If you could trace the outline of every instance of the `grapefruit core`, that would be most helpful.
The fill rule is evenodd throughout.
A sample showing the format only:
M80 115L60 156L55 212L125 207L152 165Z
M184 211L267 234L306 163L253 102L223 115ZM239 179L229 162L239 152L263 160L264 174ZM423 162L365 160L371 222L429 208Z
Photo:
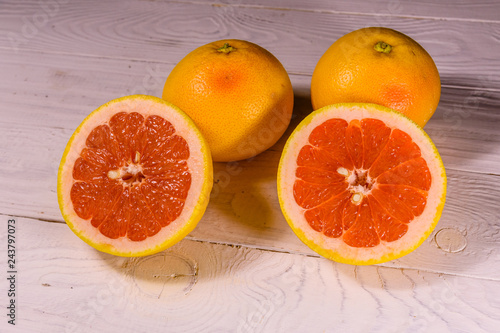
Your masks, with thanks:
M140 95L133 95L113 100L98 108L87 117L76 130L68 142L61 161L58 174L58 201L64 219L75 234L99 251L121 256L141 256L156 253L176 243L193 230L205 211L212 185L212 162L208 146L190 118L175 106L156 97Z
M429 236L440 218L446 195L446 175L439 153L428 136L420 127L400 113L378 105L377 104L338 104L325 107L312 113L299 124L287 141L280 162L278 173L278 194L282 211L289 225L301 240L320 255L339 262L354 264L375 264L398 258L414 250Z

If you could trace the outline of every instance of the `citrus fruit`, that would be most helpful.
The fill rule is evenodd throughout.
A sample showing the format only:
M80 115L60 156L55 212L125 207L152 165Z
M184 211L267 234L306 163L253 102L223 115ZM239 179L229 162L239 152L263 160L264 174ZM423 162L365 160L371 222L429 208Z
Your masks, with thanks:
M400 113L375 104L351 104L347 103L327 106L312 113L301 122L288 139L280 161L278 173L278 193L282 211L291 228L304 243L321 255L336 261L353 264L375 264L398 258L414 250L429 236L439 219L444 205L446 192L446 175L439 153L430 139L421 128Z
M202 46L189 53L173 68L166 81L162 98L179 107L192 118L208 142L214 161L222 162L242 160L252 157L271 147L283 134L290 122L293 106L293 90L288 74L280 62L269 52L263 48L250 42L241 40L220 40Z
M63 154L58 173L58 199L61 212L69 227L83 240L98 250L119 256L143 256L161 251L179 241L193 229L204 213L212 185L212 163L208 147L192 120L176 107L159 98L141 95L132 95L113 100L103 105L88 115L72 135Z
M345 35L332 44L319 60L314 70L311 83L311 96L313 108L318 109L330 104L347 102L362 103L362 102L379 104L403 113L419 125L423 127L433 115L439 103L441 88L439 73L433 60L426 50L415 41L404 34L391 29L380 27L372 27L357 30Z

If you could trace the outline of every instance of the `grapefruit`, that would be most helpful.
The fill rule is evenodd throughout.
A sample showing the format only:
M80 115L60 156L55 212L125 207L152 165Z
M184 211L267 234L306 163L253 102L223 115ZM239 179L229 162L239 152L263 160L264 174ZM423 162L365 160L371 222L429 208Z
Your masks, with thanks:
M293 107L293 90L288 74L278 59L262 47L247 41L230 39L217 41L201 46L187 55L173 68L165 83L162 98L179 107L192 118L208 142L214 161L222 162L242 160L252 157L271 147L282 135L288 126L291 118Z
M281 158L278 171L278 192L281 209L289 225L301 240L320 255L339 262L364 265L380 263L401 257L417 248L430 234L438 222L445 202L446 190L446 173L439 154L431 140L419 126L398 112L375 104L351 104L347 103L327 106L312 113L301 122L288 139Z
M350 102L358 103L362 102L379 104L393 109L403 113L423 128L438 107L441 91L440 77L436 65L431 57L422 46L408 36L395 30L381 27L372 27L357 30L347 34L332 44L319 60L314 70L311 83L311 93L312 105L315 110L330 104Z
M194 228L206 209L212 184L212 164L209 150L202 136L191 119L178 108L163 100L152 96L134 95L113 100L96 109L81 123L68 142L59 167L57 185L59 206L66 223L77 236L98 250L119 256L143 256L161 251L179 241Z

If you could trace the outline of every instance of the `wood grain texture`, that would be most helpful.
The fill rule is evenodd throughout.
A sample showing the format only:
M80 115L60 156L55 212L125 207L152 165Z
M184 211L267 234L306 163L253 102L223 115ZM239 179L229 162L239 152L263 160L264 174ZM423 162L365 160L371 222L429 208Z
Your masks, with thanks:
M22 248L18 255L19 261L19 325L12 329L0 321L1 332L150 332L165 331L188 332L397 332L493 332L500 323L500 302L490 291L500 288L500 282L424 272L418 270L375 267L359 267L334 263L325 259L185 240L168 250L154 256L139 258L121 258L97 252L81 241L64 225L16 218L18 243ZM1 234L0 243L5 244L5 234ZM10 218L1 214L1 220Z
M27 51L17 55L7 50L0 50L0 70L3 74L4 80L0 81L0 93L4 106L1 111L7 131L36 130L44 132L41 127L48 127L53 131L62 130L73 131L89 112L113 98L139 93L161 96L164 82L174 65L149 61L136 61L78 56L58 55ZM441 100L435 115L425 128L437 146L443 158L446 168L473 172L498 174L500 169L500 133L498 129L500 122L500 92L481 89L464 89L445 87L442 92ZM290 74L296 97L293 120L288 133L308 114L312 111L309 94L311 76ZM7 150L12 144L8 140L15 140L17 145L23 145L14 133L9 133L4 142ZM286 136L271 150L280 151L287 136ZM48 144L53 141L41 139L38 144Z
M500 271L500 210L498 205L500 168L500 1L477 1L342 0L333 2L325 0L232 0L126 1L8 0L0 4L0 226L13 217L17 222L18 276L18 326L12 328L0 319L0 332L364 332L497 332L500 325ZM143 258L120 258L97 252L77 238L63 222L57 205L56 188L57 168L65 146L74 129L93 109L116 97L138 93L160 96L165 80L174 65L192 49L221 38L242 38L261 45L276 55L289 72L296 96L293 121L284 137L273 147L250 161L214 164L214 188L208 210L196 229L176 246L156 255ZM422 44L436 61L444 86L438 110L425 128L442 154L448 176L448 197L441 221L433 234L419 249L400 259L382 265L367 267L338 264L320 257L302 244L289 228L280 211L276 190L276 169L285 140L296 125L312 110L309 97L310 78L317 60L333 41L349 31L372 25L384 25L408 34ZM0 300L6 300L6 279L0 285ZM0 246L6 247L6 232L0 232ZM6 268L6 255L0 258L0 266Z
M66 56L32 52L24 52L14 58L9 51L1 50L5 60L0 64L5 80L0 85L0 97L3 101L3 121L0 125L0 180L3 190L0 194L0 211L9 214L62 222L56 195L56 181L58 164L65 146L73 131L88 113L109 99L137 92L160 95L164 80L173 66L160 63L73 56L71 62L65 62ZM451 228L465 237L468 246L462 251L449 253L441 249L432 237L415 253L386 265L496 279L500 277L495 265L499 261L500 239L497 222L500 216L496 201L500 194L496 184L500 167L498 123L500 93L482 90L474 91L446 87L437 113L426 128L442 154L447 171L449 184L447 203L437 231L443 228ZM189 237L193 239L313 255L312 251L300 242L287 225L281 213L277 197L275 179L280 154L287 137L300 120L311 111L307 90L310 76L292 75L292 82L298 93L293 121L285 135L274 147L251 160L235 163L216 163L214 171L215 182L210 205L200 224ZM35 58L37 62L29 64L29 60Z
M312 0L279 0L275 1L255 0L179 0L177 1L188 3L206 3L216 5L224 4L230 6L254 6L260 8L270 8L286 10L317 11L325 12L346 13L368 16L380 16L385 19L392 16L397 16L409 18L421 18L442 19L464 21L487 21L500 22L499 14L500 12L500 3L495 0L476 2L466 0L430 1L425 2L408 0L373 0L368 3L362 0L348 0L334 1Z
M498 176L484 175L455 171L448 171L448 197L442 217L435 231L418 250L400 259L384 264L386 266L407 268L411 267L425 270L496 279L500 279L500 275L496 267L500 258L500 230L498 224L500 216L496 199L500 193L495 189ZM277 197L274 178L275 170L272 166L265 168L263 163L258 166L254 165L242 166L241 173L232 177L225 187L220 187L220 193L212 198L208 210L199 226L189 235L195 238L226 243L228 238L239 244L250 246L316 255L299 241L291 231L281 214ZM442 229L451 229L451 235L465 242L465 246L459 249L449 248L454 239L440 238L436 242L435 235ZM223 180L217 176L225 166L218 166L215 170L215 192ZM246 183L244 179L252 179L252 183Z
M69 2L48 13L33 0L2 3L4 9L0 14L0 48L12 50L36 50L45 52L163 62L167 61L175 63L196 47L218 39L235 38L250 40L266 48L278 58L290 73L311 74L319 58L336 39L353 30L368 26L386 26L406 33L420 43L430 54L436 62L444 85L460 85L470 87L500 88L500 60L497 56L500 52L500 23L488 22L439 20L422 18L415 19L396 16L368 16L334 12L289 10L187 3L167 2L137 2L133 0L121 1L119 6L112 2L102 1Z
M251 162L230 165L217 162L215 169L215 185L213 195L206 213L196 229L190 234L188 238L220 243L237 244L266 249L316 255L299 241L288 227L280 211L276 192L275 175L279 154L275 151L268 151ZM425 270L496 279L500 279L497 264L500 259L500 234L498 224L499 216L497 198L500 194L496 185L498 176L470 173L458 171L448 171L448 198L442 218L436 231L450 228L465 240L466 246L464 250L450 252L442 248L447 244L437 244L433 235L415 252L401 259L385 264L395 267L412 267ZM3 167L1 174L3 189L0 205L3 212L19 216L31 216L50 221L62 221L57 205L56 190L56 175L59 153L63 148L66 140L59 130L49 131L55 134L45 140L61 141L50 150L46 146L34 145L37 141L12 148L25 153L26 157L21 161L8 163L10 168ZM70 136L70 131L65 131L66 136ZM41 155L47 156L42 160Z

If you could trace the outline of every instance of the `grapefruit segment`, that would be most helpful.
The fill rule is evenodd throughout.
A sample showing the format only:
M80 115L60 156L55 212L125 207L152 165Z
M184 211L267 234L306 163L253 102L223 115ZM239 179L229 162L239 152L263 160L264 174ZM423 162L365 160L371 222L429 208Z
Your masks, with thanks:
M296 177L303 180L307 183L324 184L343 182L345 179L345 177L334 171L330 171L308 167L298 166L296 173Z
M381 241L392 242L397 240L403 237L406 233L409 225L402 223L387 213L387 211L372 197L368 197L367 200L371 208L372 216L374 223L375 229Z
M336 104L315 111L300 123L286 143L280 162L278 173L278 191L281 208L288 223L300 239L314 250L326 257L337 261L355 264L374 264L398 258L412 251L422 243L434 229L443 209L446 192L446 176L440 156L431 141L422 129L400 113L374 104Z
M371 210L369 204L365 201L358 206L357 213L354 217L355 219L347 229L343 235L343 239L346 244L352 247L359 248L370 248L374 247L380 243L379 237L372 222Z
M339 119L332 119L326 121L311 132L309 139L309 143L315 147L324 148L331 152L334 157L338 158L338 162L346 167L351 168L352 166L352 161L350 157L347 153L346 140L345 140L348 124L345 120Z
M318 148L314 147L310 145L305 145L301 150L297 162L298 166L310 167L323 170L328 171L334 170L342 165L341 162L334 158L326 149Z
M384 172L377 177L377 182L380 184L406 185L427 191L429 190L432 182L430 171L425 160L421 157L402 163L396 167Z
M387 171L411 159L420 157L420 151L418 146L412 141L410 136L398 129L394 129L391 133L389 140L371 166L369 173L371 177L375 178L383 172Z
M107 211L108 213L104 219L97 225L98 230L105 236L111 239L116 239L120 237L125 237L127 234L130 219L130 215L129 206L130 202L129 198L130 192L128 188L125 188L121 193L112 207ZM128 238L132 240L136 240L138 239L129 233ZM93 208L98 209L96 206Z
M333 197L345 191L347 187L344 183L320 184L315 184L309 183L303 180L298 179L295 183L293 189L294 196L297 203L300 206L307 209L315 207L319 205Z
M188 172L188 166L186 161L169 161L155 162L153 161L148 163L144 162L143 167L142 173L146 176L164 178L174 178L187 172Z
M178 108L156 97L135 95L114 100L102 106L90 114L77 129L69 141L60 164L58 176L58 198L62 214L68 225L78 236L98 250L121 256L138 256L152 254L173 245L193 229L201 217L207 205L212 183L212 163L207 145L193 122Z
M406 205L391 194L381 190L378 188L374 188L371 194L374 199L378 201L388 214L392 216L399 221L404 223L408 223L412 221L414 217L411 211Z
M427 192L422 190L402 185L393 185L379 184L378 189L391 195L392 197L397 199L408 208L414 216L418 216L422 214L425 208L426 204Z
M332 198L323 204L311 209L305 211L304 215L307 220L313 229L319 232L321 232L330 237L339 237L343 231L343 216L342 212L348 198L345 191L340 194Z
M362 131L364 152L363 167L365 169L370 169L373 163L380 154L384 148L388 141L391 133L391 129L385 125L382 121L375 119L364 119L362 123Z
M354 118L349 124L346 131L345 139L348 152L355 168L359 170L362 166L363 160L363 140L362 138L360 121Z
M353 226L356 221L357 220L360 209L360 205L356 204L351 200L350 201L351 197L349 194L349 198L346 202L343 213L343 218L342 220L343 224L343 228L344 230L348 230Z

